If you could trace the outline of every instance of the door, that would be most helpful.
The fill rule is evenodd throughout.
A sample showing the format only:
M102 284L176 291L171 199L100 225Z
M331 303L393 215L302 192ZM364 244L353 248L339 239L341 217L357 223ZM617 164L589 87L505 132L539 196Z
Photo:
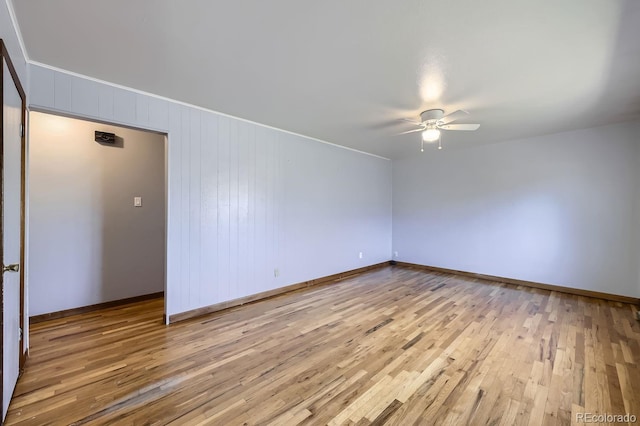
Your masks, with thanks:
M2 195L0 232L1 236L0 253L2 260L2 323L2 419L4 420L20 371L24 352L22 340L23 304L23 273L21 269L23 257L23 202L24 198L23 185L23 150L24 94L6 52L4 45L2 45L2 107L1 168L2 172L0 175Z

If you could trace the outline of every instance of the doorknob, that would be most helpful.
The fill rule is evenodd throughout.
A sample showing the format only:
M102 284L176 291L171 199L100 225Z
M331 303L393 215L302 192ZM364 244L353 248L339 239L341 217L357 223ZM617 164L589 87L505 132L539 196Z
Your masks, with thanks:
M20 265L16 263L17 264L3 265L2 272L19 272L20 268Z

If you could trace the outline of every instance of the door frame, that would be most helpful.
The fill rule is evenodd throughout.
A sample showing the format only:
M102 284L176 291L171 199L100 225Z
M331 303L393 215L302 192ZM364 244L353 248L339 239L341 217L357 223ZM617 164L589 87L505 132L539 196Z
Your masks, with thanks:
M164 241L164 277L163 300L163 309L162 324L169 325L169 315L167 314L168 304L168 261L169 255L168 251L169 227L169 132L166 130L160 130L149 127L139 126L88 116L84 116L70 112L57 110L45 107L31 105L28 111L30 113L35 112L55 116L63 117L81 121L118 127L156 134L164 137L163 145L164 153L164 175L163 179L164 191L164 212L165 216L164 227L165 236ZM25 146L23 143L23 164L27 164L25 162ZM26 168L23 168L23 177L25 177L27 172ZM28 346L25 350L25 358L29 351ZM23 247L23 251L27 249ZM23 223L23 230L25 225Z
M20 182L21 186L20 239L20 314L19 323L22 331L19 343L19 369L21 374L26 358L26 351L24 347L25 326L24 322L25 310L25 188L26 172L25 168L26 130L26 95L10 57L4 41L0 38L0 56L6 63L12 79L21 99L21 120L22 128L20 141L21 145L21 173ZM2 214L3 190L3 155L4 137L3 130L4 110L0 123L0 259L3 260L4 249L3 244ZM0 273L0 339L4 339L3 327L4 323L4 285L3 274ZM0 63L0 100L4 101L4 68ZM0 383L4 374L4 366L3 351L0 351ZM0 409L2 409L3 394L4 388L0 385Z

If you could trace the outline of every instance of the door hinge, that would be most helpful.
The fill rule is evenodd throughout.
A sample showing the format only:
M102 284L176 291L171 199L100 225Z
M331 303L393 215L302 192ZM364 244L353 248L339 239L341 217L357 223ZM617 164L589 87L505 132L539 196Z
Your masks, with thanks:
M23 332L21 327L19 327L19 341L23 340L22 339Z
M25 136L24 131L24 124L20 124L20 136L21 138Z

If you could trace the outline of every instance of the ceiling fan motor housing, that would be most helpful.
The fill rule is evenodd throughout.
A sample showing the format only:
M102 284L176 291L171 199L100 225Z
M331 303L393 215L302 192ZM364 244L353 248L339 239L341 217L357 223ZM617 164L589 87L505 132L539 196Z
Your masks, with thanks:
M424 123L430 124L432 123L436 123L436 122L444 117L444 111L441 109L430 109L432 110L427 110L423 112L420 114L421 120Z

